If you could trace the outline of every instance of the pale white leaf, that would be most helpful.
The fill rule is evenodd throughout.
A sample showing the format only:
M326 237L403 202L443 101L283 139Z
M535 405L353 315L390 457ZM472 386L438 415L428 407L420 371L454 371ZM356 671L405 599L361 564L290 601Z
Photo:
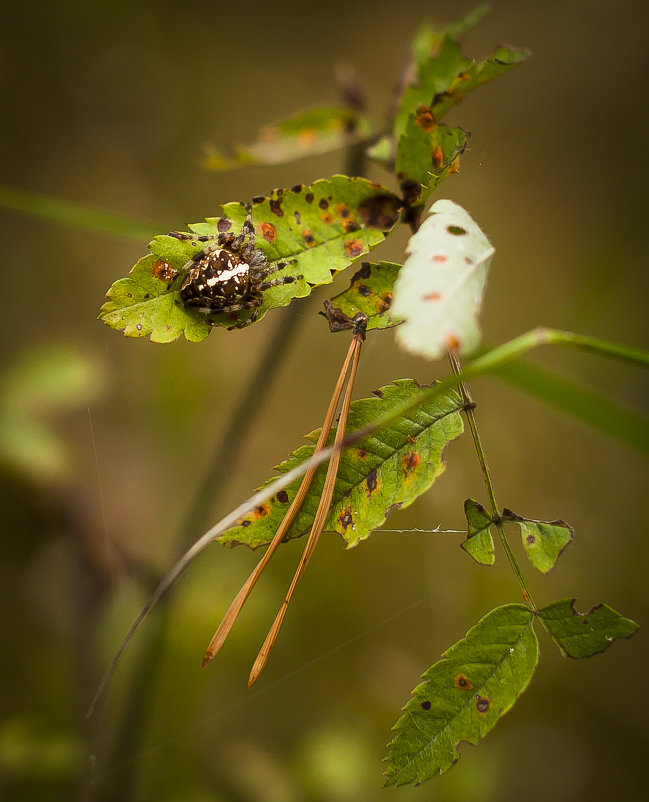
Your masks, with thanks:
M494 250L483 232L463 208L450 200L439 200L431 207L429 215L409 241L407 251L409 255L396 280L390 314L394 320L405 320L396 330L397 343L406 351L432 359L441 358L449 347L461 353L470 353L478 347L481 336L478 319L489 267Z

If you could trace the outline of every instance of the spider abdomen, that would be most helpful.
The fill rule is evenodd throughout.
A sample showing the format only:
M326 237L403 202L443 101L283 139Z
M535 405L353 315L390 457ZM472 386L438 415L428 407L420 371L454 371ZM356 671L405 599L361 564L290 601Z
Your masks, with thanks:
M180 297L184 303L191 306L210 307L214 312L245 300L250 292L250 265L227 248L208 248L197 255L181 286Z

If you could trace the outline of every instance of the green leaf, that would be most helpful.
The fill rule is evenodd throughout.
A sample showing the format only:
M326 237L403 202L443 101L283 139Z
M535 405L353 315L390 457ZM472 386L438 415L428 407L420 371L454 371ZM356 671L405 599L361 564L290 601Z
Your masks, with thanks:
M204 164L207 169L222 171L248 165L270 165L291 162L310 155L320 154L359 142L371 134L371 126L368 120L347 107L327 107L304 111L276 124L265 126L259 131L257 141L247 146L235 146L231 154L209 146Z
M587 658L603 652L617 639L631 637L639 627L635 622L622 616L606 604L598 604L585 613L579 613L574 608L576 598L557 601L538 611L538 616L545 622L553 637L566 656L578 659Z
M500 366L494 373L498 378L561 411L570 415L610 436L623 442L644 454L649 456L649 419L647 415L627 407L595 390L530 364L521 362Z
M429 109L421 106L416 114L409 115L405 131L400 137L396 156L395 169L405 202L410 206L421 207L430 195L448 175L459 172L459 159L465 148L468 140L468 134L461 129L435 123Z
M461 434L463 427L461 415L462 399L452 390L408 415L398 417L389 425L342 452L331 505L324 529L339 533L348 547L354 546L382 524L393 509L409 506L417 497L427 490L444 470L443 451L446 445ZM296 480L268 502L243 518L238 525L220 535L217 539L229 545L245 544L253 548L270 542L300 484L300 480ZM411 379L401 379L376 391L376 397L358 400L351 404L347 429L352 432L405 401L426 391ZM318 469L303 505L287 535L287 539L301 536L310 531L323 487L327 465ZM313 444L300 447L274 469L283 474L310 457L314 451ZM319 434L318 429L306 437L315 444ZM262 486L267 488L273 481L272 477ZM328 440L332 443L335 432L335 426Z
M394 287L394 298L390 314L396 319L406 319L396 332L397 342L403 349L430 359L437 359L444 355L449 347L464 353L471 352L478 346L481 337L477 320L491 260L494 250L481 230L464 209L451 201L441 199L433 205L427 218L408 243L409 256L400 272Z
M460 758L456 747L464 740L474 745L492 729L500 717L505 714L528 685L538 662L538 642L533 629L533 613L525 605L509 604L495 609L482 618L461 640L444 653L443 659L433 665L421 678L425 681L417 686L395 726L396 735L388 745L386 785L401 785L413 782L420 783L446 771Z
M402 265L390 262L381 262L375 263L363 262L359 271L353 274L349 288L324 302L325 310L322 314L327 318L331 332L353 329L355 324L353 318L360 312L367 317L367 330L388 328L399 324L388 316L387 312L392 302L393 284Z
M466 540L459 545L477 562L484 565L492 565L495 561L495 546L490 530L494 522L483 506L473 499L466 499L464 506L468 528Z
M275 275L292 275L302 277L292 283L271 288L264 292L264 300L258 315L258 321L272 308L288 305L293 299L308 296L313 286L330 283L333 274L342 270L382 242L397 220L400 203L397 197L380 185L361 178L334 176L328 180L317 181L310 187L299 185L290 190L274 190L270 197L254 198L253 219L256 236L256 247L263 251L270 264L285 263L286 267ZM170 342L183 334L190 341L200 341L208 335L211 327L201 313L183 305L179 294L187 261L206 247L197 238L201 236L218 236L218 232L239 232L246 216L245 205L230 202L222 207L223 216L190 226L189 238L159 236L150 244L151 254L138 262L128 277L117 281L110 289L99 317L108 325L133 337L150 336L153 342ZM231 327L235 321L224 313L210 316L211 325ZM251 311L241 314L241 320L252 315Z
M559 557L565 549L572 541L574 534L573 528L561 519L548 522L526 518L519 516L508 509L504 509L502 515L502 521L516 524L520 527L522 542L527 555L534 567L543 573L548 573L555 565Z
M437 56L419 61L416 83L406 88L395 121L394 135L397 142L406 129L408 118L421 106L429 107L434 118L437 122L470 91L485 83L498 77L529 58L529 51L498 47L490 57L478 63L463 57L458 44L449 34L442 39Z

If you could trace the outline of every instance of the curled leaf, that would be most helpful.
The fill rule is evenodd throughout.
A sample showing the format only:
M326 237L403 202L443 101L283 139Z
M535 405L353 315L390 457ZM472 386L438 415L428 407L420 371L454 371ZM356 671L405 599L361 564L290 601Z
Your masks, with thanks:
M404 350L432 359L441 358L449 347L463 354L475 350L481 340L478 319L489 268L494 250L482 231L463 208L449 200L440 200L433 205L427 218L408 243L409 256L400 272L394 288L394 298L390 313L393 318L406 320L396 331L397 342Z
M473 499L467 499L464 504L465 514L467 521L467 539L459 545L477 562L484 565L492 565L495 561L495 548L490 529L494 522L483 506Z
M331 332L354 329L354 317L360 312L367 317L367 330L387 328L398 324L387 315L393 299L393 284L402 265L389 262L381 262L375 263L363 262L360 269L353 275L349 288L324 302L325 310L324 315L327 319Z

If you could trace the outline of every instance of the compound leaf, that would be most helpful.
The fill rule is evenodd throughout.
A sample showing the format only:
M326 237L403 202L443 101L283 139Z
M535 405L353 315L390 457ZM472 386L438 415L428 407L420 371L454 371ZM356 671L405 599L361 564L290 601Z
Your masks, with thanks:
M349 549L383 524L392 509L409 506L417 497L427 490L444 470L443 451L446 445L461 434L463 427L461 415L462 401L457 393L451 391L403 416L399 417L387 426L342 452L331 505L324 529L339 533ZM275 496L266 504L245 516L238 525L220 535L217 540L229 545L245 544L253 548L270 542L300 484L297 480ZM424 390L412 379L401 379L381 388L374 398L357 400L351 404L348 421L348 431L354 431ZM286 537L291 538L302 536L310 530L323 488L326 468L323 464L318 470L305 500ZM288 459L274 469L284 474L314 454L314 445L304 445L292 453ZM316 443L319 431L315 431L306 436L311 442ZM335 426L328 441L333 442ZM263 486L271 484L274 479L269 479Z
M490 529L494 522L483 506L473 499L467 499L464 504L465 514L467 521L467 539L459 545L479 564L492 565L495 561L495 546Z
M397 221L400 200L381 185L359 178L334 176L328 180L319 180L309 187L299 185L290 190L275 189L269 197L254 197L253 219L256 247L263 251L271 265L281 263L287 265L272 276L292 275L300 278L292 283L267 289L258 316L259 320L272 308L286 306L292 299L307 296L314 286L331 282L333 274L344 269L381 242ZM231 202L222 207L223 216L190 226L187 236L157 236L150 245L151 254L138 262L128 277L117 281L109 290L99 317L110 327L124 331L125 336L140 337L150 335L152 342L169 342L184 334L187 340L200 341L207 336L212 325L228 327L252 314L249 310L236 315L217 314L209 316L209 325L203 314L183 305L179 295L184 275L183 268L189 260L207 246L197 238L204 236L217 237L219 233L240 231L246 216L245 205Z
M459 172L459 159L465 149L469 135L460 128L454 128L436 123L428 107L421 106L416 113L409 115L404 132L399 138L395 166L396 173L405 202L410 206L421 207L430 195L447 176Z
M428 217L410 240L407 248L409 255L395 283L391 317L406 320L396 331L397 343L407 351L433 359L439 358L450 348L469 353L479 345L480 335L477 320L491 260L494 250L481 230L464 209L450 200L439 200L432 206Z
M520 528L523 546L530 561L541 573L548 573L555 565L559 557L568 545L572 542L574 534L573 528L561 519L548 522L526 518L519 516L508 509L504 509L502 516L503 521L517 524Z
M247 146L235 146L230 153L213 147L208 147L204 165L208 169L222 171L248 165L272 165L294 161L307 156L323 153L356 143L368 137L372 129L368 120L347 107L325 107L300 112L276 124L265 126L258 133L257 141Z
M574 609L576 598L557 601L538 611L538 615L545 623L564 654L569 657L579 659L591 657L606 650L616 639L631 637L639 627L632 619L625 618L606 604L600 604L593 607L585 613L580 613Z
M401 268L399 264L388 262L369 263L363 261L360 270L353 274L349 288L324 302L325 310L324 315L327 319L331 332L354 329L354 317L361 312L367 317L367 330L387 328L398 324L387 313L392 302L394 282Z
M444 653L443 658L422 675L423 682L414 689L412 697L403 709L404 713L393 728L397 733L388 745L386 785L401 785L413 782L419 783L448 770L459 758L457 747L464 740L474 745L492 729L500 717L508 711L527 686L537 665L539 653L537 639L533 629L534 615L528 607L518 604L509 604L494 609L480 620L465 637Z

